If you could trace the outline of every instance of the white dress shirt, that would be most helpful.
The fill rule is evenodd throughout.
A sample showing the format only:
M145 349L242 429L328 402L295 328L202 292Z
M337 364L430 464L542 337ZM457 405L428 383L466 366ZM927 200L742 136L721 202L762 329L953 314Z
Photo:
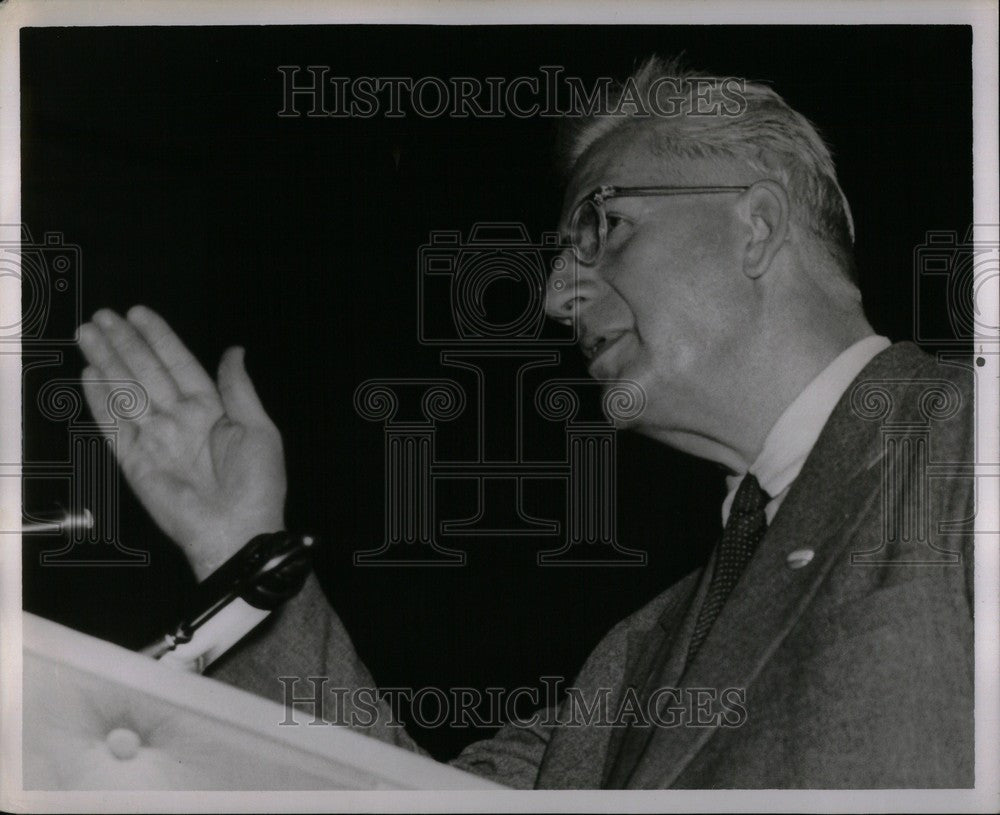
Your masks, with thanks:
M769 525L798 474L837 403L852 381L873 358L891 345L886 337L872 335L859 341L844 351L805 388L780 416L766 438L760 454L747 471L756 477L761 487L772 498L764 509ZM737 473L726 478L728 493L722 505L722 522L726 523L735 494L746 473Z

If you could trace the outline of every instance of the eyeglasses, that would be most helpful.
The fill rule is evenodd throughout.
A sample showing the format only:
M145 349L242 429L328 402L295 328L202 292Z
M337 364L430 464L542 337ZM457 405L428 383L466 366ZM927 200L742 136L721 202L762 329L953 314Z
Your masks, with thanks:
M585 197L574 210L571 218L569 239L576 251L579 261L586 264L596 263L605 248L608 230L607 218L604 203L611 198L630 197L646 197L739 192L747 190L749 186L703 186L669 187L656 186L642 187L628 187L602 186Z

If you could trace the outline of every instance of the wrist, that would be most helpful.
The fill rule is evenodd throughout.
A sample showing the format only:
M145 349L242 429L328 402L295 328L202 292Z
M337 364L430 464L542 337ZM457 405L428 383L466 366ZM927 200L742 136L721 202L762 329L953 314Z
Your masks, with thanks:
M198 582L202 582L251 540L259 535L285 531L285 522L276 519L269 523L263 522L252 525L242 526L236 530L228 530L200 536L198 540L184 548L189 554L189 563Z
M174 630L143 650L147 655L163 659L184 668L200 670L233 645L270 613L299 592L312 569L311 551L316 539L310 535L297 535L283 531L256 535L198 585L187 614Z

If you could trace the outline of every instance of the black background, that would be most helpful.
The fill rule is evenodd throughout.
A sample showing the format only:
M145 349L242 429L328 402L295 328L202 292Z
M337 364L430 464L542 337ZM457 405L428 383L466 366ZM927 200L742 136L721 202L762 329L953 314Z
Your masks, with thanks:
M559 65L589 85L599 76L624 76L645 55L685 53L693 67L766 81L819 127L833 147L842 185L853 206L864 301L874 328L895 340L912 338L915 326L946 326L945 302L938 297L914 318L913 251L929 228L964 231L972 219L971 31L961 27L347 27L26 29L22 33L22 213L31 233L58 232L83 252L79 289L84 313L145 303L164 315L210 371L227 345L242 344L263 402L284 435L290 482L287 516L291 528L316 530L327 543L318 566L327 592L379 684L395 686L534 686L541 675L572 677L605 630L703 560L718 531L722 478L718 469L623 433L619 440L619 541L649 554L646 567L540 569L535 554L554 545L553 538L455 538L446 544L467 554L464 568L357 568L351 554L382 542L382 431L356 414L351 399L356 384L373 377L459 376L416 338L417 251L435 229L467 230L478 221L519 221L536 237L555 224L562 192L552 164L555 121L540 119L332 119L278 118L283 91L277 65L326 65L338 76L539 76L539 65ZM178 616L193 582L185 565L123 487L120 535L124 543L151 553L148 567L40 566L38 554L59 542L43 537L25 543L24 600L27 609L133 648L144 644ZM34 398L45 380L78 375L82 359L70 348L61 363L25 376L26 462L66 458L66 427L36 414ZM448 756L477 734L471 730L441 728L416 735L438 756ZM27 506L42 509L67 500L65 482L26 479ZM440 431L445 456L462 456L475 441L459 422ZM551 376L585 376L578 354L567 348ZM563 435L555 425L534 440L542 450Z

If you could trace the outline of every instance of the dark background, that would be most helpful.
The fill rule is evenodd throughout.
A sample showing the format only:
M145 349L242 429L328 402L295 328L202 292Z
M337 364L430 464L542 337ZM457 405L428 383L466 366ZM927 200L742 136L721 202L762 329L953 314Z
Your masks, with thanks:
M623 76L645 55L685 53L691 65L717 73L770 81L791 105L816 123L832 145L842 185L853 206L863 293L872 324L894 340L913 338L916 323L939 335L948 326L944 298L924 299L915 321L913 253L929 228L964 231L972 219L971 31L961 27L349 27L25 29L22 33L22 213L34 237L54 231L81 248L80 296L85 317L104 305L120 311L141 302L161 312L211 372L226 346L242 343L261 398L284 435L290 482L287 516L291 528L317 531L326 542L318 566L325 588L379 684L395 686L531 686L543 675L571 677L604 632L704 559L718 532L722 479L718 469L624 433L619 437L619 541L649 555L645 567L539 568L535 554L556 544L554 538L451 538L446 544L468 555L462 569L352 567L352 554L382 542L382 429L355 414L351 396L358 383L372 377L463 377L416 340L417 251L435 229L468 230L477 221L520 221L534 238L555 225L562 191L551 166L556 122L542 119L283 119L279 65L328 65L339 76L539 76L539 65L560 65L589 85L599 76ZM177 619L193 582L187 567L122 486L121 541L151 554L148 566L40 565L39 553L62 545L50 537L25 542L24 600L26 609L131 647L139 647ZM69 347L60 363L25 373L26 463L66 458L67 428L40 415L34 406L38 389L52 378L78 376L82 359ZM67 483L39 476L25 481L27 507L41 509L67 503ZM442 728L416 735L439 756L449 756L477 733ZM475 442L468 425L441 426L442 457L462 457ZM578 354L566 348L550 376L585 376ZM535 428L529 442L554 451L561 427ZM458 489L451 498L465 515L469 505ZM554 493L551 517L561 517L562 498Z

